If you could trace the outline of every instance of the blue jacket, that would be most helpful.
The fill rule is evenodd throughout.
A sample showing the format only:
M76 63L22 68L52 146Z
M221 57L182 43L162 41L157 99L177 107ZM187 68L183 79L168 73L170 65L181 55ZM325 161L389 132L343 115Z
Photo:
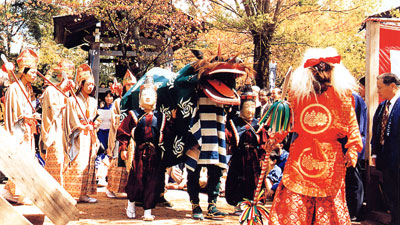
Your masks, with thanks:
M378 107L373 118L372 137L371 141L372 153L377 155L376 166L378 170L388 169L397 170L400 165L399 157L400 153L400 97L394 104L391 112L388 119L387 128L385 134L383 147L380 143L381 124L382 116L386 102L386 100L381 103Z

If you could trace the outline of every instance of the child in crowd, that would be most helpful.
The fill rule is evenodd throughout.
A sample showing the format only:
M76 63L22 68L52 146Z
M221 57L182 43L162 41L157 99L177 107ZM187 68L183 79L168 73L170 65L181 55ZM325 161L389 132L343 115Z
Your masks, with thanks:
M284 167L289 154L285 149L283 149L284 144L282 143L278 143L274 145L274 149L272 151L270 155L270 167L268 168L272 168L268 174L266 180L265 179L266 185L266 193L267 199L272 199L279 184L282 178Z

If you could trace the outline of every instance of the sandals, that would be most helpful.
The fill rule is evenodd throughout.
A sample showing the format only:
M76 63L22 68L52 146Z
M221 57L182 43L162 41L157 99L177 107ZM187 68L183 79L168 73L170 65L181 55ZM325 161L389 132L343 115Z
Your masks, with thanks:
M97 199L89 197L90 196L82 196L79 198L79 202L88 203L97 203Z
M133 210L126 208L126 214L129 219L134 219L136 217L135 210Z
M153 215L149 216L143 216L142 215L143 221L153 221L155 218L155 216Z

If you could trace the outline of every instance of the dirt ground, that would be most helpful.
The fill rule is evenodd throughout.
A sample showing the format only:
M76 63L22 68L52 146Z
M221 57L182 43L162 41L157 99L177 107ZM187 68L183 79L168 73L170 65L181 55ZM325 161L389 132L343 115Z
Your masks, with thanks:
M140 218L143 214L143 208L139 207L136 207L136 219L128 219L125 213L125 209L127 204L127 199L122 195L118 195L119 199L111 199L106 197L105 192L105 188L98 188L98 192L97 196L90 196L98 198L98 203L94 204L84 203L78 203L77 206L80 212L79 219L78 221L72 221L68 223L69 225L96 224L160 224L164 225L175 224L179 225L186 224L206 224L211 225L234 224L238 224L238 216L229 215L223 220L219 221L206 219L202 221L191 219L191 206L187 192L179 190L168 190L165 195L165 198L173 203L173 208L157 207L151 211L154 216L155 214L155 220L151 222L145 222ZM225 198L221 197L217 201L217 206L222 212L233 213L234 207L226 203ZM200 194L200 204L205 215L207 207L207 196L204 194ZM47 225L53 224L47 217L44 224Z
M217 206L222 212L232 213L223 220L212 220L206 219L202 221L191 219L191 206L187 192L179 190L168 190L165 195L165 198L174 204L172 208L158 207L152 210L152 214L155 215L155 220L151 222L146 222L141 219L143 212L143 208L139 207L136 208L136 219L128 219L125 213L125 210L127 203L126 195L122 194L118 194L118 199L113 199L107 198L105 194L105 187L101 188L98 188L97 196L90 196L98 199L98 203L93 204L85 203L78 203L76 207L80 210L79 216L79 220L75 221L70 221L67 225L81 225L108 224L112 225L121 224L140 224L173 225L178 225L193 224L200 225L204 224L213 225L239 224L238 220L238 216L232 215L234 207L226 203L225 198L219 197L217 204ZM200 194L200 204L205 215L207 206L207 196L204 194ZM366 225L377 225L384 224L368 220L351 224L355 225L359 224ZM27 214L35 214L38 210L35 206L27 207L33 212ZM45 216L44 225L53 225L53 223ZM378 221L376 217L385 217L385 215L375 215L374 221ZM273 202L267 202L269 208ZM3 188L4 184L0 184L0 188Z

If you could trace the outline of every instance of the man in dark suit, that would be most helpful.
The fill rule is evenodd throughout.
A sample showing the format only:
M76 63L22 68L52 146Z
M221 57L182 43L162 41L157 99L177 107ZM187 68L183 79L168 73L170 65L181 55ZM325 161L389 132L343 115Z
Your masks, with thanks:
M346 170L345 185L346 183L346 200L349 211L350 217L352 221L357 221L361 220L359 213L360 212L364 197L364 193L363 182L361 174L361 165L364 160L365 148L365 137L367 129L367 107L364 101L361 96L357 93L353 92L353 96L355 103L355 109L357 121L358 123L363 144L363 150L359 154L357 163L355 167L348 167ZM347 138L339 139L342 144L344 153L348 150L344 148L344 147L347 142Z
M390 210L392 219L391 224L400 224L400 184L399 177L400 165L400 102L399 98L400 94L400 80L394 73L385 73L377 76L377 86L379 97L384 100L378 107L375 113L373 121L373 134L371 142L373 158L376 154L376 165L377 169L382 171L383 177L383 184L384 194Z

